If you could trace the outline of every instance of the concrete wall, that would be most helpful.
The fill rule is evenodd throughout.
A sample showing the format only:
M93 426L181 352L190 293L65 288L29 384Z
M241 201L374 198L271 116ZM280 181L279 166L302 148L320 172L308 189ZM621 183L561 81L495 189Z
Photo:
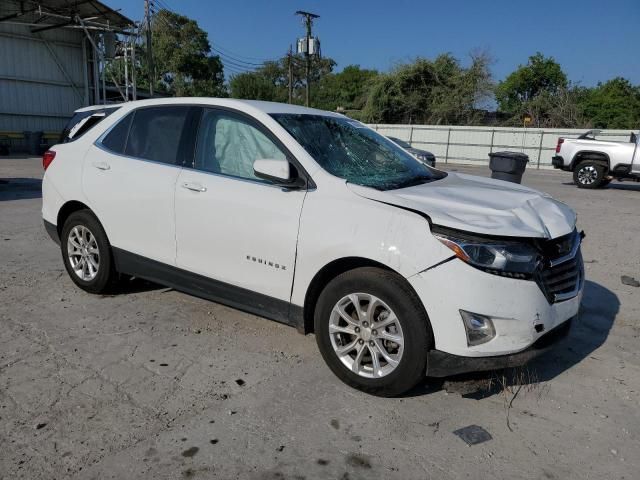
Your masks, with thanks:
M441 126L417 125L393 125L375 124L370 126L385 135L392 136L410 142L413 147L430 151L435 154L438 163L487 164L489 159L488 153L507 150L523 152L530 157L529 168L552 168L551 159L555 152L555 148L558 137L574 138L586 131L586 129L536 129L489 127ZM597 138L618 141L629 141L631 130L603 130Z

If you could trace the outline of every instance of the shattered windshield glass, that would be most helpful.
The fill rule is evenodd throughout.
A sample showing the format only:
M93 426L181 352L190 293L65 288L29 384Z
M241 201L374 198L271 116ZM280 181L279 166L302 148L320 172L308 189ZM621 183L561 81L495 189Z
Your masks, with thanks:
M398 189L434 181L445 177L446 173L435 170L418 161L391 141L359 122L347 118L302 114L273 114L272 116L290 133L321 166L330 173L346 180L351 183L383 190Z

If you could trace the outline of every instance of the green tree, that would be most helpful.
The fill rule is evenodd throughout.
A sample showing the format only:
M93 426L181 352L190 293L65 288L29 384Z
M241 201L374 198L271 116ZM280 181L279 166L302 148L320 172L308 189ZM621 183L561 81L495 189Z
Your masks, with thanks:
M340 108L352 114L362 109L366 102L368 90L372 81L379 73L375 70L362 69L357 65L349 65L338 73L330 73L323 76L315 90L312 100L315 107L333 111Z
M236 98L288 102L288 82L289 60L286 56L274 61L268 61L254 71L233 75L229 83L231 97ZM304 94L306 70L304 57L300 55L292 55L293 102L299 104L304 103L305 94ZM318 89L318 85L322 78L331 73L336 64L334 60L327 58L315 58L311 60L310 76L312 83L312 105L316 105L314 98Z
M552 93L545 91L541 92L527 102L523 104L521 110L512 115L506 123L517 126L522 126L523 122L523 116L525 112L532 116L532 123L528 126L539 128L580 128L585 127L589 123L580 105L580 101L588 90L584 88L570 85L566 88L561 88Z
M231 79L229 83L232 97L237 98L258 100L271 101L282 101L282 92L278 85L271 79L267 76L259 72L248 72L234 75Z
M492 90L491 76L489 70L490 58L485 54L472 55L472 61L470 67L463 67L457 59L449 54L443 54L432 60L418 58L415 62L398 67L389 73L377 76L373 81L369 90L363 116L364 121L380 123L468 124L478 123L483 116L478 107L489 98Z
M177 96L226 96L226 89L224 83L223 65L218 56L211 55L211 48L207 33L199 27L196 21L184 16L162 9L153 17L152 26L152 43L154 58L154 66L155 76L154 85L156 89ZM144 70L142 78L149 78L144 73L149 70L146 64L146 54L140 58Z
M585 116L593 127L600 128L625 129L637 129L640 125L640 86L634 86L626 79L618 77L603 83L599 83L596 88L588 89L579 101Z
M560 65L551 57L545 57L539 52L529 58L527 65L521 65L504 80L497 85L495 95L500 111L509 114L518 114L523 112L523 108L541 94L552 95L568 87L568 80Z

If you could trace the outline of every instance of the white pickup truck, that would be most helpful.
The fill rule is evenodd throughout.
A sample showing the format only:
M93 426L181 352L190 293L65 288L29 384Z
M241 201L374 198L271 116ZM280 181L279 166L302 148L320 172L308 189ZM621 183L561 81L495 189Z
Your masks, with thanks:
M556 153L552 160L554 168L572 172L575 185L580 188L597 188L606 186L613 179L622 180L627 179L640 181L640 134L632 133L629 142L622 142L606 141L595 139L600 130L590 130L576 139L559 138L556 147Z

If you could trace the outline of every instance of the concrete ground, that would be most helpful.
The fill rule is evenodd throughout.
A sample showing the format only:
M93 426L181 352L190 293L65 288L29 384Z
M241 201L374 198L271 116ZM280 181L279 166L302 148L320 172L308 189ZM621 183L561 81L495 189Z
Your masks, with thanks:
M404 398L384 399L363 394L340 383L323 363L312 336L301 336L292 328L164 288L138 281L117 296L91 296L75 287L64 271L58 247L47 238L40 217L42 171L38 159L0 159L0 479L123 478L150 479L178 478L353 479L401 478L405 479L492 478L597 479L637 478L640 467L640 289L621 284L621 274L640 279L640 185L614 183L605 190L589 191L575 189L568 173L526 171L524 183L550 193L579 212L579 227L587 232L583 250L588 278L581 316L566 342L531 365L521 389L518 380L494 373L425 383ZM493 439L470 447L451 432L473 424L488 430ZM488 175L487 168L458 168L462 171Z

